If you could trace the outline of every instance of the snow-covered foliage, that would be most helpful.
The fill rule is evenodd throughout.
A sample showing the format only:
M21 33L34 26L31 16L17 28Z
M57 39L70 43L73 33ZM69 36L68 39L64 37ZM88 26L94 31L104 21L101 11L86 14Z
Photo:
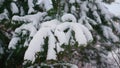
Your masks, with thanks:
M51 31L49 30L51 29L45 28L41 28L36 34L31 41L27 50L25 54L24 60L25 59L30 60L34 62L35 60L35 55L38 51L39 52L43 50L42 47L45 43L44 44L44 39L47 37L49 37L48 50L47 60L48 59L54 59L55 61L56 57L56 54L54 50L55 46L55 40L54 36L53 36Z
M119 38L115 35L113 34L115 33L113 33L111 28L106 26L102 26L103 30L103 34L108 40L112 40L114 42L118 42L119 40Z
M67 21L70 22L68 21L73 22L77 22L76 18L71 14L64 14L61 19L62 19L63 22Z
M40 26L38 25L40 25L40 21L42 21L44 16L47 14L43 12L44 13L39 12L36 14L32 15L28 15L21 17L17 16L13 16L12 21L13 19L13 24L19 24L14 21L16 21L21 22L19 23L24 22L22 24L24 25L22 25L18 28L16 28L15 33L14 31L13 37L10 42L9 44L9 48L15 48L15 45L18 44L19 40L20 42L21 37L25 37L24 36L28 34L29 31L29 36L26 38L25 39L24 44L21 45L27 46L30 44L27 42L30 42L31 38L36 34L37 30L37 28L38 30ZM20 37L21 34L22 36Z
M9 18L7 14L9 12L5 9L4 8L4 12L0 14L0 21L5 20L3 19L7 19L8 21Z
M40 7L44 7L46 11L51 10L49 9L53 8L52 1L50 0L38 0L38 3L37 1L36 5L40 5ZM42 6L43 5L45 6Z
M28 8L29 6L28 14L29 14L33 12L35 12L34 7L34 5L38 5L40 7L44 10L47 11L53 8L51 0L37 0L36 4L33 3L34 0L28 0Z
M11 6L12 14L16 14L20 12L19 11L17 5L15 3L11 3Z
M107 57L109 58L107 59L108 63L110 66L110 68L119 68L120 64L120 60L119 62L120 58L119 53L120 53L119 49L115 49L117 50L113 50L112 52L109 52Z
M119 9L120 4L120 0L106 0L109 1L114 1L116 2L112 2L109 4L105 3L104 5L108 8L110 12L117 16L120 16L119 12L120 14L120 7ZM114 11L113 12L113 10L114 10Z
M15 21L21 21L27 23L32 23L33 25L33 27L34 25L36 29L40 29L39 28L40 23L39 22L43 20L43 19L46 15L48 13L44 12L42 13L40 12L37 13L33 15L27 15L22 17L18 16L16 16L16 15L12 17L12 20ZM14 22L13 23L14 25Z
M15 30L15 34L14 32L13 37L11 40L9 44L9 48L15 48L16 44L19 44L17 43L21 40L20 39L19 35L22 34L23 37L28 34L28 31L30 33L28 38L25 38L25 40L24 44L21 45L28 46L28 42L30 41L31 37L33 37L37 31L35 27L30 23L31 24L24 24Z
M34 37L33 35L33 39L32 39L26 52L25 55L24 59L26 59L30 60L34 62L35 60L35 55L36 53L41 51L43 50L42 47L45 43L44 44L44 40L47 36L49 38L48 45L47 60L51 60L52 59L56 60L57 57L56 56L55 47L58 47L56 48L58 52L63 51L60 49L62 49L61 47L63 44L68 45L68 42L69 44L71 40L76 41L74 42L78 42L79 47L81 45L87 45L87 42L91 42L93 39L93 38L90 31L83 25L79 23L75 22L64 22L62 23L57 20L52 20L50 21L44 23L44 21L41 25L41 27L38 31ZM75 34L74 38L75 36L75 39L70 39L73 38L72 32L73 30ZM70 17L70 14L68 15L65 16L65 15L61 18L66 17L66 19L68 19L67 16ZM65 32L65 30L67 30L68 28L68 31ZM73 16L72 14L71 16ZM71 43L70 45L72 45Z
M30 60L33 64L38 62L41 66L43 61L44 59L45 61L44 62L50 63L50 65L44 65L43 63L43 66L47 66L52 68L56 65L60 66L59 65L59 61L61 66L67 66L73 68L89 67L94 68L92 67L99 68L111 68L113 67L111 66L116 66L115 68L119 67L118 63L115 63L112 65L112 61L114 58L110 56L114 54L115 54L114 57L118 60L120 59L116 58L120 55L118 54L112 53L114 52L116 48L119 49L120 33L120 17L118 17L110 12L103 1L104 0L12 0L8 1L4 0L0 0L0 24L5 20L9 20L9 24L13 26L9 28L13 30L12 35L12 37L8 45L9 50L13 50L12 54L10 54L8 58L11 58L11 55L14 55L14 51L18 49L17 53L21 50L18 48L26 48L28 49L24 50L24 56L22 53L22 63L24 59L25 60ZM0 53L4 53L2 51L1 45L0 44ZM58 62L58 64L52 64L53 63L57 62L56 63ZM119 50L115 52L117 53L120 51ZM113 62L119 62L117 61L113 60L115 61ZM107 59L107 63L106 61L105 59ZM82 64L84 65L86 66L82 66ZM68 54L69 56L65 55ZM2 5L5 4L7 5ZM40 58L42 57L43 59ZM63 63L65 62L66 64Z

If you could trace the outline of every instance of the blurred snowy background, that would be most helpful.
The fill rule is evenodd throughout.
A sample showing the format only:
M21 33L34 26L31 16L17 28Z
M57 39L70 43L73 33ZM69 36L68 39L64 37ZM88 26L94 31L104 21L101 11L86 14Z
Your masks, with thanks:
M120 0L114 0L116 1L110 4L105 4L107 3L103 4L108 8L110 12L118 16L120 16Z

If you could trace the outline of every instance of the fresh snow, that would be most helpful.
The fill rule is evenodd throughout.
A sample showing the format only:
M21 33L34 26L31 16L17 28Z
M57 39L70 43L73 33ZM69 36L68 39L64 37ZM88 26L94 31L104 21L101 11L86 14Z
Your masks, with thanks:
M9 18L7 14L8 11L5 9L4 8L4 12L0 14L0 21L4 19L7 19L8 21Z
M44 38L46 38L48 34L48 30L49 32L48 28L41 28L35 35L31 41L28 48L25 53L24 59L31 60L33 63L35 60L35 54L38 52L43 51L42 46L43 44L44 46Z
M55 46L55 39L53 35L52 34L52 33L49 28L41 28L36 34L31 41L28 48L25 53L24 59L31 60L33 63L35 60L35 55L38 51L39 52L43 51L42 47L45 43L44 44L44 39L47 37L49 37L48 50L49 53L47 55L47 59L54 59L55 61L56 57L56 54L54 50Z
M89 42L93 41L93 38L91 32L83 25L79 24L79 27L81 27L84 34L87 40L87 42Z
M106 26L102 26L103 30L103 34L108 40L112 40L114 42L118 42L119 40L119 38L115 35L110 27Z
M101 14L103 14L105 18L105 20L109 21L109 19L110 21L113 16L113 13L112 15L108 9L107 11L107 9L104 5L104 3L100 2L96 2L98 7L101 11ZM99 15L99 17L100 17L100 16Z
M53 27L56 27L59 22L60 21L55 20L51 20L51 21L43 23L42 23L41 27L35 35L31 41L27 50L25 54L24 60L25 59L30 60L34 62L35 60L35 54L38 52L43 51L42 47L45 43L44 44L44 40L47 36L49 38L48 43L48 49L47 56L47 60L54 59L55 61L56 57L56 54L54 48L55 48L55 44L56 40L52 32L50 32L56 28Z
M48 28L49 28L54 32L57 25L61 23L56 19L53 20L44 22L43 22L40 27L43 28L43 27Z
M120 26L119 21L118 23L117 21L113 23L113 25L115 28L118 34L119 32L120 34Z
M45 17L47 13L45 12L39 12L35 14L31 15L22 16L18 16L16 15L12 17L13 24L17 24L13 21L21 21L25 22L25 23L15 30L15 32L12 39L9 44L9 47L7 48L15 48L15 46L21 38L17 37L17 34L21 33L24 35L27 33L23 30L26 30L30 32L29 37L30 38L25 39L24 46L28 45L28 48L25 53L24 59L30 60L33 62L34 62L36 57L35 56L36 53L39 52L43 51L43 50L42 46L45 44L44 41L47 36L49 38L48 43L48 47L47 58L45 59L50 60L52 60L50 59L56 60L56 53L54 49L56 47L57 51L59 52L63 50L61 47L62 44L68 45L69 41L70 41L71 46L76 40L77 43L78 41L78 45L87 45L87 43L93 41L93 38L91 33L90 30L94 30L93 29L91 25L91 24L94 25L102 24L102 22L98 12L97 13L97 8L98 6L100 11L101 9L101 12L105 17L106 20L109 20L113 15L108 13L108 10L104 7L102 2L100 0L96 0L97 5L95 7L91 7L95 5L89 4L88 5L88 1L86 1L81 4L80 3L81 13L80 15L81 17L77 23L77 21L76 17L72 14L67 13L62 16L61 19L62 22L61 22L56 19L44 22L42 22L44 17ZM119 40L119 38L115 35L110 27L106 26L102 26L103 31L103 35L109 40L111 40L114 42L120 41ZM47 11L53 8L51 0L38 0L36 4L40 6L44 4L45 10ZM29 6L28 14L30 14L35 11L33 7L34 7L33 0L28 0L28 8ZM11 3L12 14L13 13L18 13L18 9L15 3ZM87 17L86 13L89 11L89 7L93 13L92 13L96 21L96 22L92 19L88 17ZM113 25L116 26L117 31L120 31L118 28L120 27L117 23ZM76 11L75 6L72 6L71 10L72 12ZM72 32L71 34L72 30L75 34L75 39L73 39ZM76 1L74 0L70 0L68 1L72 4ZM30 37L34 37L33 38L31 41ZM21 6L21 12L23 8ZM64 31L68 29L68 31L66 32ZM67 6L66 8L69 6L67 5L65 6ZM21 13L24 14L24 12ZM71 43L72 41L73 43Z
M18 42L20 39L18 35L21 33L24 33L22 35L25 35L26 34L26 31L29 31L31 33L29 34L29 38L34 36L36 33L37 31L36 28L30 22L29 24L24 24L15 30L15 32L14 31L13 37L10 42L10 40L9 47L8 48L12 48L12 49L15 49L16 46L15 46ZM27 38L26 38L26 41L24 42L24 46L28 46L28 44L27 43L29 42L29 40L27 40ZM27 30L25 31L25 30ZM24 32L25 31L25 32Z
M82 30L82 26L81 28L77 23L72 23L71 26L72 30L75 32L75 36L76 40L77 41L79 45L86 45L87 43L87 39L84 34Z
M9 48L15 49L16 47L16 45L20 39L20 38L17 37L13 37L10 42L8 48L11 49Z
M36 4L33 3L34 0L28 0L28 8L29 6L28 14L30 14L37 11L34 10L34 6L37 5L38 5L43 8L44 7L46 11L47 11L53 8L52 3L52 1L50 0L37 0ZM44 6L43 7L43 5L44 5Z
M33 23L33 24L37 30L38 27L39 28L40 21L42 21L44 16L46 16L47 13L46 12L40 13L42 12L38 12L38 13L31 15L22 16L18 16L16 15L12 17L12 20L15 21L22 21L26 23Z
M76 10L75 6L72 6L71 9L71 13L74 13Z
M47 11L48 11L53 8L53 5L51 0L37 0L34 2L35 0L26 0L28 3L28 15L25 15L25 12L23 7L21 6L18 7L17 0L12 0L15 2L11 2L10 5L10 9L12 13L13 14L19 14L20 12L20 16L16 15L13 16L12 19L12 24L16 24L20 23L22 24L20 27L16 28L12 38L9 44L8 48L11 49L9 48L15 49L19 41L21 41L21 38L25 38L25 40L22 45L21 43L19 46L28 46L24 56L24 60L29 60L33 62L35 61L37 52L41 52L44 51L43 47L45 43L45 40L48 36L48 50L46 60L56 60L57 58L56 52L57 50L58 54L60 51L64 51L64 49L60 46L65 45L69 45L67 44L74 45L77 41L79 47L80 46L86 46L88 43L93 41L93 37L90 31L94 31L93 26L100 25L102 30L103 30L103 35L107 40L109 42L118 42L120 41L118 36L114 34L120 34L120 26L119 21L113 21L112 19L114 15L119 16L120 16L120 7L119 9L120 4L120 0L114 0L116 1L110 4L111 5L102 2L102 0L92 0L88 1L78 0L71 0L67 1L71 4L65 3L64 2L66 1L61 1L62 4L63 2L65 6L64 8L63 15L60 21L56 19L50 20L53 18L49 16L47 16ZM109 53L107 58L110 59L109 62L114 64L115 61L113 57L115 57L117 61L118 60L117 55L112 51L113 52ZM4 19L9 19L8 16L9 14L7 10L5 9L3 10L5 11L0 14L0 21ZM99 15L103 15L105 19L108 23L107 24L106 22L107 26L102 23L102 19ZM38 11L33 8L36 6L37 6L46 12L36 12ZM78 68L76 65L72 64L65 64L71 66L71 68ZM73 4L77 2L79 2L79 9ZM95 44L97 49L101 47L103 45L99 44ZM3 52L3 50L0 44L0 54L4 53ZM4 1L5 0L0 0L0 8ZM87 16L89 15L89 10L91 10L91 16ZM114 27L116 31L112 31L114 30L110 27ZM24 36L24 35L28 35L27 38L25 37ZM92 2L89 1L94 1L95 3L94 5L93 2ZM22 37L19 37L19 35L22 35ZM66 12L71 12L71 14ZM73 33L74 31L74 37L73 35L72 31ZM80 19L76 19L79 18L80 16ZM100 38L97 34L96 37L98 36ZM96 42L99 43L99 41ZM56 50L55 52L55 47L56 49ZM34 13L36 14L31 14ZM78 15L76 14L79 13Z
M64 32L64 30L70 26L69 23L61 23L63 24L58 25L55 31L55 35L59 41L59 45L66 44L66 46L68 41Z
M51 31L50 33L49 36L50 34L49 38L48 47L47 58L45 59L50 60L52 60L50 59L56 60L57 56L56 57L56 53L54 49L55 49L55 46L56 40L53 34L52 33Z
M34 7L33 0L28 0L28 8L29 6L28 14L30 14L35 11L33 7Z
M75 0L69 0L69 3L73 4L74 2L75 4Z
M47 11L51 9L52 7L53 9L52 2L51 0L37 0L39 1L35 4L40 5L43 5L43 3L46 11ZM41 7L42 7L43 6L41 6Z
M77 22L77 21L74 15L70 14L64 14L61 18L62 21L65 22L69 21L76 22Z
M25 12L22 6L20 8L20 14L22 17L25 13Z
M71 31L74 31L75 33L75 38L79 45L85 45L89 42L93 40L93 38L91 32L83 25L79 23L73 22L67 22L59 23L61 22L55 19L50 21L44 22L42 23L39 30L38 31L33 37L33 38L30 43L24 57L25 61L27 58L27 60L31 60L33 63L35 60L35 54L38 52L44 51L43 50L42 46L46 43L44 43L44 39L47 37L49 38L48 43L48 47L47 58L45 59L50 60L52 60L50 59L56 60L56 53L54 49L56 46L57 52L59 52L63 50L61 47L61 45L65 44L66 46L69 42L70 37L72 37ZM66 32L63 31L67 29L69 28L70 29Z
M100 25L102 23L99 15L96 10L95 12L94 10L93 14L96 18L97 21L95 22L98 22Z
M11 4L11 8L12 14L16 14L19 13L19 10L17 6L13 1Z
M117 16L120 16L120 0L114 0L116 1L110 4L108 4L104 3L104 4L108 9L110 12Z

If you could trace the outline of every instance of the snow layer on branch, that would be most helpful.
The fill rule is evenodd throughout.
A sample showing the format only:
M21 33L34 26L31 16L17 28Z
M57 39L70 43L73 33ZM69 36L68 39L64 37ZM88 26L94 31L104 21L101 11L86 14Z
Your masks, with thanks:
M31 41L29 46L26 52L25 53L24 59L27 60L25 59L30 60L33 62L35 61L35 54L38 52L44 51L43 50L42 46L46 43L44 43L44 39L47 37L49 37L48 50L47 59L54 59L55 61L56 57L56 54L54 50L55 46L55 39L53 35L52 34L51 30L48 28L41 28L36 34Z
M0 14L0 21L4 19L7 19L8 21L9 18L7 14L9 12L5 9L4 8L4 12Z
M52 7L53 9L52 2L51 0L37 0L39 1L35 4L39 5L43 4L46 10L47 11L51 9Z
M22 17L25 13L25 12L22 6L20 8L20 14Z
M75 6L72 6L71 9L71 13L74 13L76 10Z
M19 10L16 4L12 2L11 4L11 8L12 14L20 13L19 12Z
M113 41L114 42L118 42L119 40L119 38L115 35L110 27L106 26L102 26L103 30L103 35L108 39Z
M118 22L114 22L113 25L118 33L120 33L120 23Z
M56 60L56 53L54 49L56 45L57 52L59 52L63 50L61 47L61 45L66 44L66 46L69 42L71 36L72 37L71 31L74 31L75 33L75 41L77 41L79 45L86 45L88 42L93 40L91 33L85 26L79 23L69 22L65 22L60 24L60 22L59 21L55 19L56 20L52 20L50 21L44 22L41 24L41 28L39 30L35 35L31 41L27 50L25 54L24 59L31 60L33 63L35 60L35 55L38 51L39 52L43 51L43 48L42 48L45 43L44 42L45 38L47 37L49 38L48 43L48 47L47 58L45 59L49 60L51 59ZM67 29L69 30L67 32L63 32Z
M45 59L50 60L52 60L50 59L56 60L57 56L56 58L56 53L54 49L55 49L55 46L56 40L53 34L52 33L51 31L49 34L49 38L48 47L47 58Z
M28 0L28 8L29 6L28 14L32 14L30 13L35 12L34 8L32 7L34 7L33 0Z
M75 29L76 37L76 41L78 41L79 45L84 44L86 45L88 41L89 42L93 41L93 38L91 32L87 29L89 28L87 28L83 25L79 23L74 23L76 24L72 23L71 24L72 28ZM74 24L74 25L73 26L73 24ZM83 36L82 37L82 35L83 35Z
M19 37L13 37L10 42L8 46L9 50L10 48L15 49L16 47L16 45L20 39Z
M56 53L54 49L55 48L55 44L56 40L53 33L51 32L55 32L54 31L56 27L60 22L59 21L55 19L56 20L52 20L50 21L44 22L41 24L41 28L39 30L35 35L31 41L27 50L25 54L24 60L25 59L30 60L34 62L35 58L35 54L38 52L41 52L43 50L42 47L45 43L44 42L45 38L48 37L49 38L48 42L48 46L47 59L46 57L47 60L54 59L55 61L56 57Z
M73 4L74 2L75 4L75 0L69 0L69 3Z
M98 23L101 24L101 22L102 24L101 19L98 13L96 12L98 11L94 11L93 14L95 17Z
M93 30L92 26L89 24L91 23L95 25L97 24L91 19L87 17L88 20L87 21L85 16L83 16L77 21L80 23L86 26L89 30Z
M24 24L16 29L15 32L16 33L21 33L22 30L28 30L30 33L31 38L33 36L34 36L37 31L35 27L30 23L28 24Z
M76 41L80 44L78 45L86 45L88 41L92 40L91 41L93 40L91 32L83 25L79 23L75 23L73 21L72 23L68 22L65 22L57 26L56 30L55 31L55 36L58 38L59 42L60 45L65 44L67 45L70 37L69 35L71 35L69 32L69 31L73 30L75 33L75 37ZM69 28L70 30L67 32L69 33L66 33L63 31ZM67 40L67 38L68 38L68 39Z
M114 0L116 1L110 4L108 4L104 3L104 4L108 9L110 12L117 16L120 16L120 7L119 9L120 4L120 0ZM113 10L114 10L114 11L113 12Z
M83 32L81 27L80 26L79 27L77 23L73 24L71 24L71 27L75 33L75 37L77 42L78 42L79 45L86 45L87 44L87 40ZM79 25L80 25L81 24L79 24Z
M97 0L96 3L97 7L101 10L102 15L106 16L105 17L105 20L109 21L113 16L114 15L110 13L108 9L104 6L104 3L100 2L98 1L100 0Z
M87 6L88 2L89 1L85 1L81 4L80 9L81 7L82 11L87 12L89 10Z
M89 42L93 41L93 38L91 32L83 25L79 24L79 27L81 27L84 34L87 40L87 42Z
M15 48L17 44L20 39L20 37L18 36L21 32L23 36L24 35L27 33L23 31L25 30L30 32L29 37L29 38L34 36L35 35L37 31L35 27L30 23L31 24L24 24L16 29L14 35L13 33L13 37L9 44L8 48L10 48L15 49ZM27 44L29 40L27 40L24 42L24 46L29 45ZM27 39L27 38L26 37L26 39Z
M88 20L90 24L95 25L97 25L97 22L96 22L92 19L88 17L87 16L87 20Z
M41 28L36 34L31 41L28 48L25 53L24 59L27 60L25 59L33 61L34 63L35 59L35 54L38 52L43 51L42 46L43 44L44 46L44 38L46 38L48 33L47 34L48 30L43 28L44 29Z
M60 22L56 19L53 20L44 22L41 24L41 28L46 27L44 28L49 28L54 32L55 29L58 24L60 24Z
M63 23L57 26L55 31L55 35L58 39L59 43L59 45L66 44L67 46L68 42L68 39L67 41L66 34L64 32L65 29L69 28L70 24L68 21L67 23Z
M70 14L64 14L61 19L63 22L68 22L72 21L73 22L77 22L77 21L74 15Z
M20 17L21 16L16 16L16 15L12 17L12 20L15 21L22 21L26 23L26 22L29 23L33 23L33 25L37 28L39 28L40 21L42 21L44 16L48 13L45 12L41 13L42 12L39 12L33 15L28 15Z

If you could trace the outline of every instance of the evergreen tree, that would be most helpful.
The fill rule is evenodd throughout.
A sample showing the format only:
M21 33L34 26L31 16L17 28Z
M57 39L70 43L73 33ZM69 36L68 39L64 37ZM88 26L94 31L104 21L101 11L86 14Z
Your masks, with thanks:
M61 68L65 68L63 67L72 68L89 68L87 67L94 68L92 67L99 68L119 68L120 66L120 57L119 53L120 37L120 31L119 27L120 27L119 21L120 23L120 18L110 13L106 7L104 5L104 1L107 2L109 1L107 0L57 0L0 0L0 63L2 63L1 67L5 67L7 68L9 66L17 68L18 67L30 67ZM8 42L10 38L10 42L8 44ZM114 0L109 0L112 1Z

